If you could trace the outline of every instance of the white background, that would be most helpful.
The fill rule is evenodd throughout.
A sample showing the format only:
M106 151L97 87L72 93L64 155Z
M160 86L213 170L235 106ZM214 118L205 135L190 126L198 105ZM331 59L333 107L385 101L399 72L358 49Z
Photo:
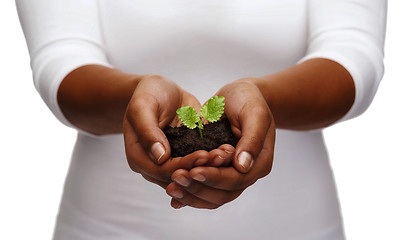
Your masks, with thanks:
M75 131L65 127L56 120L39 97L33 85L27 50L16 12L13 0L0 0L0 7L0 146L0 239L50 239L52 234L65 175L68 168L69 160L75 137ZM385 56L386 73L375 100L367 112L359 118L331 127L325 131L327 144L338 187L345 225L347 238L351 240L403 240L403 234L403 70L403 26L403 2L398 0L390 0L389 4L388 23Z

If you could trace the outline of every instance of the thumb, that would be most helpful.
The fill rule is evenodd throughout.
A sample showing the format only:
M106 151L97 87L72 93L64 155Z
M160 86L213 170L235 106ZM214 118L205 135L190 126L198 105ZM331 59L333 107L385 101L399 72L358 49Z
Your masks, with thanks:
M241 135L241 137L236 147L235 158L233 162L234 167L241 173L247 173L251 169L263 148L265 140L266 140L271 123L272 119L267 104L262 106L255 106L244 111L240 113L239 120Z
M161 164L167 160L170 156L171 151L169 143L167 139L160 126L169 123L168 119L161 124L159 121L159 107L157 102L153 99L147 99L151 97L141 96L143 97L138 96L135 98L133 98L127 109L126 116L134 132L137 136L140 143L145 151L153 162L157 164Z

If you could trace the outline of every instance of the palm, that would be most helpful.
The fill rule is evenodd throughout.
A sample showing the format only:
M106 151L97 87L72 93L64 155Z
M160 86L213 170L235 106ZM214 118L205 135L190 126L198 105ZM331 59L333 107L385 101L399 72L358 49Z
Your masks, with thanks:
M242 80L224 86L217 94L226 97L226 102L225 113L231 123L233 132L240 139L236 147L232 166L224 167L218 167L204 166L192 168L190 171L180 169L174 172L172 178L173 182L167 186L167 193L173 197L172 206L176 208L186 205L198 208L216 208L238 197L244 189L251 185L259 179L267 175L271 169L274 149L275 129L275 125L269 108L263 97L257 87L247 80ZM189 184L186 186L180 183L184 182L175 180L185 178L189 179ZM177 193L181 191L183 193L179 198ZM248 156L248 162L244 156Z

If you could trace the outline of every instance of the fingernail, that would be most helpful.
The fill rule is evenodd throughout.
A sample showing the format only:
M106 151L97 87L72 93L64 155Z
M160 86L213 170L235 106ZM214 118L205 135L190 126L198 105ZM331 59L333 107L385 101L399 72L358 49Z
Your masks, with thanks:
M235 152L231 151L225 150L223 151L229 154L233 154Z
M218 155L217 158L214 159L214 165L219 166L223 164L224 160L224 158Z
M190 181L185 177L181 175L177 176L176 178L172 179L177 183L182 186L187 187L190 185Z
M252 165L253 160L251 155L249 154L251 153L245 152L241 152L238 157L239 164L243 166L246 171L248 171Z
M183 198L184 195L182 191L180 190L175 190L171 192L170 191L169 195L175 198L179 199Z
M202 174L198 174L192 177L192 178L197 181L202 182L206 181L206 180L205 176L201 175Z
M165 149L163 145L161 143L157 142L153 144L151 148L152 155L153 155L157 163L159 163L159 162L165 153Z

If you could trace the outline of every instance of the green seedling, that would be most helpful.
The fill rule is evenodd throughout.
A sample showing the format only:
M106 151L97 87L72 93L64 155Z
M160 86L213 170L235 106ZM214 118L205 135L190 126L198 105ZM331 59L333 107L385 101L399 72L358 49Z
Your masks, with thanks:
M200 113L203 118L212 123L218 121L221 117L224 112L224 108L225 102L224 104L225 97L221 96L215 96L210 98L208 102L201 108ZM202 140L203 138L202 130L205 128L204 127L203 123L197 111L193 108L189 106L180 107L176 112L179 118L185 126L191 129L198 127L200 134Z

